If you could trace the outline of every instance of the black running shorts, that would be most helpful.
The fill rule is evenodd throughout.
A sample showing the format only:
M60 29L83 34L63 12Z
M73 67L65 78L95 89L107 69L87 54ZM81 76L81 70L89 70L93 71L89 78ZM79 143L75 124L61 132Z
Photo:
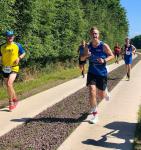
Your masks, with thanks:
M106 89L107 85L107 78L108 77L95 75L91 73L88 73L87 78L87 86L92 85L96 85L97 88L103 91Z
M13 71L9 73L5 73L2 71L3 76L4 78L8 78L10 74L15 73L17 74L18 73Z

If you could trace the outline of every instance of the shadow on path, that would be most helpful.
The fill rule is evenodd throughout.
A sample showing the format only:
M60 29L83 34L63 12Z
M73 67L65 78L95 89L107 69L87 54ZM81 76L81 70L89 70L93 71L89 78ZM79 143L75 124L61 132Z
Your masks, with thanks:
M132 149L132 145L131 140L133 140L135 127L136 127L136 123L120 122L114 122L110 123L103 127L110 129L112 129L112 131L106 134L102 135L100 140L90 139L85 140L87 141L82 141L83 144L91 145L96 146L112 149L113 150L113 149L124 150L130 150ZM114 137L115 138L118 138L123 141L122 143L116 142L118 143L111 142L107 142L109 136L113 138L114 140L115 141Z
M67 118L63 117L65 118L61 117L63 118L59 117L61 118L57 117L47 117L33 118L25 118L17 119L13 119L10 121L19 122L24 122L28 123L33 122L37 122L52 123L60 122L63 123L61 122L70 124L73 123L78 123L83 122L86 118L88 114L89 113L84 113L82 114L81 115L81 116L77 118L71 118L65 117Z

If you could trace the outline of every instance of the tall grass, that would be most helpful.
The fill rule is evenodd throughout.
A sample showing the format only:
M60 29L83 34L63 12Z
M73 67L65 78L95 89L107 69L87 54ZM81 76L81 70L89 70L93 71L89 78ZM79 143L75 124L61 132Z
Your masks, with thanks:
M18 96L20 96L20 98L22 98L24 97L24 93L26 93L26 95L30 95L35 94L41 91L52 87L62 83L66 81L74 78L79 76L80 75L80 71L78 67L79 66L73 65L67 66L67 67L62 65L62 64L59 63L55 65L51 64L50 65L45 67L46 68L37 68L33 67L32 69L25 68L27 69L21 70L21 71L19 76L14 84L15 89ZM0 86L0 100L7 98L7 96L6 87Z

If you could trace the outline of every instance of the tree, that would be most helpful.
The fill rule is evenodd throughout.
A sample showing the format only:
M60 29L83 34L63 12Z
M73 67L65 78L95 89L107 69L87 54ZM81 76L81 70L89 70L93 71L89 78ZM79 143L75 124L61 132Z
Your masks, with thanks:
M131 43L138 49L141 49L141 35L137 35L139 36L135 36L135 37L131 39Z

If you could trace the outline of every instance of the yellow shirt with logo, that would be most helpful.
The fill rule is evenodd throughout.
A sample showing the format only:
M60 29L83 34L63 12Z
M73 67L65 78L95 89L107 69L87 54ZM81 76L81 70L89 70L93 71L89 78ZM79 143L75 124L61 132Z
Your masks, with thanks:
M0 53L1 51L1 57L2 57L1 59L3 67L11 67L12 71L15 72L19 72L19 65L16 65L15 63L16 59L20 56L18 55L24 53L24 50L20 44L18 43L12 42L14 43L9 44L7 43L2 45L0 51L1 49Z

